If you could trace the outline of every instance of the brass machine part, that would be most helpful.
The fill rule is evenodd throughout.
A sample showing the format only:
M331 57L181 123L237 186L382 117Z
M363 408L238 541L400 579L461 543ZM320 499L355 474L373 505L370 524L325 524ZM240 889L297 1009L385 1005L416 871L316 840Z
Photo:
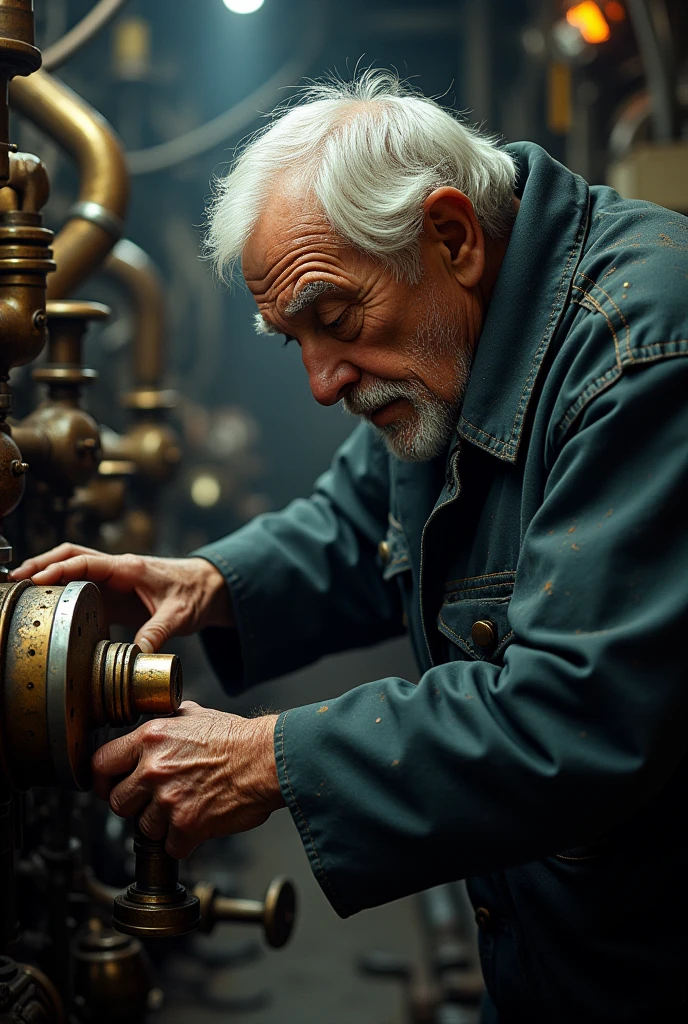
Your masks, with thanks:
M9 784L20 790L39 785L60 785L73 789L85 789L90 783L90 758L96 746L96 730L102 726L133 724L141 714L170 714L178 709L182 694L182 672L177 656L143 654L135 644L111 643L100 591L91 583L75 582L63 587L40 587L24 581L0 585L0 773Z
M135 464L138 475L153 483L163 483L170 479L181 458L181 454L177 436L172 427L165 423L147 419L143 419L136 423L122 436L110 431L103 438L104 458L119 461L128 461Z
M200 914L201 918L199 930L204 933L210 933L218 922L239 922L258 923L262 925L265 941L271 948L280 948L286 944L292 933L296 915L296 891L291 881L283 877L275 877L270 884L263 901L224 897L218 893L215 887L207 883L198 883L193 890L193 894L200 900Z
M104 262L103 269L125 288L130 298L134 310L135 328L132 346L132 381L135 389L124 398L124 403L133 408L149 410L173 407L175 399L174 392L160 389L165 370L166 325L164 285L158 268L145 251L128 239L121 239L113 249Z
M6 956L0 956L0 1022L31 1022L31 1024L66 1024L66 1019L61 999L55 987L42 971L32 965L19 963Z
M51 300L47 302L48 353L46 362L32 372L33 379L48 386L48 397L30 415L13 427L13 435L31 469L31 476L50 485L54 493L70 495L75 487L86 485L97 473L101 452L100 432L96 421L80 407L81 387L97 378L96 371L83 367L82 354L83 336L90 322L106 319L110 314L109 308L99 303L75 300Z
M114 928L123 933L143 938L162 938L178 936L197 929L200 923L200 903L198 897L188 894L185 887L178 882L178 862L165 851L165 841L152 840L142 833L137 823L135 827L134 845L135 861L135 880L125 893L114 897L112 920Z
M9 138L8 83L15 75L24 76L29 75L41 66L41 53L34 45L33 0L0 0L0 186L6 184L10 175L9 155L11 148Z
M149 993L153 985L152 967L140 941L136 938L119 933L105 926L96 918L89 922L87 931L78 936L72 944L73 982L74 1000L81 1020L95 1024L117 1024L125 1020L130 1024L142 1024L147 1014Z
M122 146L111 127L93 108L58 79L43 71L37 71L28 78L15 78L10 86L9 94L11 106L27 117L76 158L80 173L80 191L67 222L56 236L53 249L58 268L49 281L48 297L61 298L71 293L99 264L121 235L128 202L129 182Z

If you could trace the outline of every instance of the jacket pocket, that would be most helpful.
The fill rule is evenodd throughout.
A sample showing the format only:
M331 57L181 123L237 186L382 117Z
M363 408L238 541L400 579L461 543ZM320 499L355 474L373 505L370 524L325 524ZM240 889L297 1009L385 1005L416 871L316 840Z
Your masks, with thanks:
M498 661L515 636L508 622L508 608L515 580L515 572L503 572L453 581L446 585L444 597L437 621L439 631L472 660Z

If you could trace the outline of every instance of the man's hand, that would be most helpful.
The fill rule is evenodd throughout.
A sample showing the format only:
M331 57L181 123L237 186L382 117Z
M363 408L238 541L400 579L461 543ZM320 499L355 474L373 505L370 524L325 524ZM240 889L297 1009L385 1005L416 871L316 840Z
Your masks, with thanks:
M114 812L123 817L138 815L142 832L155 840L167 836L166 849L175 858L187 857L198 844L212 838L248 830L262 824L274 810L285 805L280 791L273 749L273 735L277 715L248 719L202 707L186 700L175 717L149 721L127 735L113 740L95 752L92 763L95 793L108 800ZM124 773L127 777L110 787Z
M158 650L173 635L187 635L210 625L233 626L231 603L224 578L217 568L203 558L164 558L126 554L114 556L88 548L66 543L25 562L10 575L13 580L32 578L37 585L60 585L83 580L98 584L104 599L110 621L137 628L135 642L147 653Z

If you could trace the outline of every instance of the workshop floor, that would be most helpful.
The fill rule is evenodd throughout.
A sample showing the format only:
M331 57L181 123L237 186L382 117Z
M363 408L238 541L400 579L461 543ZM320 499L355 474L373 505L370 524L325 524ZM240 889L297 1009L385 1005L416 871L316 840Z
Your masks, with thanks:
M253 927L222 925L210 939L196 940L199 953L210 953L216 965L212 970L202 969L187 957L171 957L166 966L167 995L159 1011L151 1016L151 1024L217 1024L221 1021L249 1024L404 1024L407 1018L401 982L362 975L357 968L357 960L368 951L382 949L416 958L420 953L420 936L413 897L341 921L335 914L316 883L289 813L282 809L258 830L237 839L244 864L237 874L243 896L261 898L272 876L285 873L295 881L299 896L298 923L291 943L281 951L260 950L256 959L250 958L258 942ZM246 697L229 701L201 669L194 647L184 646L186 695L207 705L243 713L260 704L282 708L329 698L359 683L390 674L414 677L415 670L407 646L394 642L371 651L357 652L326 660L318 666L257 689ZM222 967L221 960L224 951L231 958L247 952L246 962ZM188 667L197 663L200 671L193 679Z

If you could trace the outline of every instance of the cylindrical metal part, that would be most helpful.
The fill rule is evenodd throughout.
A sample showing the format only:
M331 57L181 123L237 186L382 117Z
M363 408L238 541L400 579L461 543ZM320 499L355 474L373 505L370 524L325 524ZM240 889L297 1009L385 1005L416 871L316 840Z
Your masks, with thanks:
M286 944L292 933L296 916L296 892L292 882L285 877L276 877L271 882L263 901L224 897L218 894L214 886L200 882L194 889L194 894L200 899L201 917L200 930L205 933L211 932L217 923L255 923L263 925L263 932L266 943L273 948L279 948Z
M15 79L10 87L10 103L73 155L79 164L81 182L79 198L70 218L58 234L53 247L58 269L51 277L48 288L48 297L59 298L71 293L101 261L120 236L128 200L128 177L122 148L112 129L98 113L63 83L44 72L38 72L27 79Z
M161 389L164 371L165 327L165 301L163 281L156 265L144 250L128 239L122 239L112 250L103 265L105 270L123 284L130 296L134 308L135 326L132 351L133 361L133 383L135 388L150 389Z
M140 942L135 938L124 935L102 925L100 921L93 919L87 932L78 937L72 945L74 998L79 1009L79 1020L85 1024L119 1024L123 1021L133 1024L142 1024L147 1014L147 998L153 983L152 967Z
M195 930L200 924L200 904L196 895L188 895L186 890L178 881L178 862L165 851L165 840L157 841L144 836L137 824L135 828L134 850L136 855L135 880L126 893L114 898L112 925L119 931L140 937L157 938L173 937Z
M183 684L181 663L177 655L139 653L134 660L132 687L133 707L138 715L167 715L175 712L181 705Z

